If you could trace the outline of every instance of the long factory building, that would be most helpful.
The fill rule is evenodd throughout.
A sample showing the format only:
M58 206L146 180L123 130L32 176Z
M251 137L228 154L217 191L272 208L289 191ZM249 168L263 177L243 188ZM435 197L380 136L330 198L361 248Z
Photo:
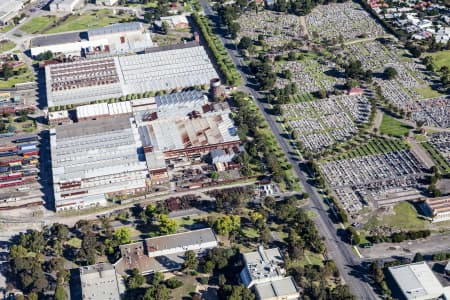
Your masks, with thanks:
M51 129L50 139L55 207L56 211L68 209L79 209L106 204L106 198L112 198L116 196L142 193L146 193L146 179L148 174L144 157L137 152L141 147L137 128L132 117L125 114L107 119L91 120L61 126Z
M99 28L96 28L85 31L75 32L68 32L37 37L31 39L31 45L30 49L32 58L42 53L49 51L55 54L63 53L67 56L85 56L88 58L102 57L107 56L143 52L147 49L154 47L150 34L142 23L138 22L130 22L126 23L119 23Z
M155 91L181 89L198 85L210 84L210 80L218 76L204 48L195 43L191 43L168 48L153 48L150 53L124 56L119 56L85 60L45 66L46 87L48 107L87 104L100 100L115 98L127 95Z
M231 111L226 103L210 103L204 93L197 91L190 91L144 99L106 104L102 103L78 106L76 110L76 123L65 122L61 125L51 129L50 137L55 204L56 210L79 209L106 204L107 200L122 195L139 195L150 191L151 187L168 181L167 165L172 158L189 157L205 155L216 149L226 150L230 153L237 153L241 143L234 125L229 116Z

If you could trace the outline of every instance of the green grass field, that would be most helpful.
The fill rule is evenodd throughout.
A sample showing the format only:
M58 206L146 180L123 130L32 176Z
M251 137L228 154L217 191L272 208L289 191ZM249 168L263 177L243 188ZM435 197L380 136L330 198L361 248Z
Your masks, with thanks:
M392 117L388 115L384 114L380 128L380 132L383 134L389 135L397 137L402 137L409 132L410 128L406 125Z
M309 251L306 250L304 255L301 259L295 260L291 262L292 266L297 266L314 265L323 266L323 256L320 254L313 253Z
M446 51L441 51L434 53L427 53L426 55L433 57L433 61L435 66L439 69L443 66L448 66L446 67L450 68L450 50L444 50Z
M255 238L259 237L259 234L255 228L247 227L243 227L241 231L247 238Z
M420 143L428 141L428 139L425 135L421 134L414 134L414 137L416 141Z
M14 76L10 78L6 81L4 80L0 80L0 88L8 88L12 87L17 84L22 83L33 81L35 80L33 73L31 69L27 68L27 72L24 73L17 76Z
M32 34L37 33L44 29L48 27L56 20L56 16L38 16L25 23L25 24L20 27L20 31L21 30L27 33Z
M442 94L437 91L432 89L430 86L426 86L425 88L415 88L415 91L421 96L424 98L432 98L441 96Z
M382 224L394 227L397 227L406 230L418 230L426 228L427 221L420 219L415 208L411 203L407 202L402 202L395 205L394 210L395 214L389 215L383 217Z
M373 155L391 152L401 150L408 149L409 145L404 142L400 140L395 139L377 138L372 138L369 142L356 147L337 156L332 158L332 160L337 160L355 158L357 157Z
M112 11L108 9L104 9L96 11L90 11L84 14L80 15L72 15L70 16L59 24L45 31L45 33L57 33L71 31L90 29L94 28L103 27L111 24L130 21L134 21L136 19L134 17L128 14L118 15L114 15Z
M9 31L13 28L14 28L14 25L12 24L8 24L10 25L1 26L0 29L0 33L5 33Z
M15 43L9 40L4 40L0 41L0 53L11 50L12 49L16 46Z

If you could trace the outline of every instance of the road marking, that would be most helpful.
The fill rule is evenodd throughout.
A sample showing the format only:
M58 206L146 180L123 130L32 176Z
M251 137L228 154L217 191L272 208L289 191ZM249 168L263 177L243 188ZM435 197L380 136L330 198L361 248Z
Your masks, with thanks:
M363 258L363 257L359 251L357 247L358 246L353 246L353 248L359 257L359 258Z

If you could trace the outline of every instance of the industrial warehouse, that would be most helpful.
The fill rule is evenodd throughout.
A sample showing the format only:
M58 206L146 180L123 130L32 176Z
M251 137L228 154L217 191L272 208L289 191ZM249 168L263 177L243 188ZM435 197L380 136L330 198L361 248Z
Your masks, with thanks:
M83 121L79 123L60 126L51 130L50 136L55 207L57 211L68 209L77 209L106 204L106 197L112 198L116 196L146 192L146 165L144 159L136 152L140 147L137 129L132 118L125 115L108 119Z
M45 66L45 75L48 107L86 104L98 100L113 99L123 96L148 92L168 91L207 84L214 78L218 76L204 48L194 43L169 48L154 48L153 52L137 55L120 56L78 61Z
M235 155L241 151L241 142L237 134L237 130L229 116L231 112L227 102L209 102L207 95L203 91L192 90L177 93L114 103L99 103L79 106L71 112L61 111L49 113L49 123L57 127L52 128L50 137L55 204L56 210L79 209L106 204L107 200L120 200L159 190L169 190L173 191L200 187L209 179L206 174L211 168L224 171L236 166L232 161ZM218 92L217 79L211 80L213 94ZM213 162L206 163L200 158L214 155Z
M88 58L102 57L104 56L144 52L145 50L154 46L150 34L145 28L142 23L136 22L131 22L127 23L119 23L99 28L91 29L87 31L63 33L33 38L31 41L31 56L36 57L42 53L49 51L55 54L61 54L73 56L84 56Z

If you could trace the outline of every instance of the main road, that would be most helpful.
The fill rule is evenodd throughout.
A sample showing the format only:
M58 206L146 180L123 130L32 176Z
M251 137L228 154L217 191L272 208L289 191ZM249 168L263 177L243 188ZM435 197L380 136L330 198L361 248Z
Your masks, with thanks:
M328 210L325 206L316 188L308 182L308 175L300 168L298 158L295 151L288 140L283 138L281 130L273 116L269 114L267 105L261 101L262 95L253 88L248 74L244 73L246 67L241 60L237 51L226 46L234 43L223 36L224 35L218 34L232 60L238 69L243 79L243 89L247 92L252 95L263 114L278 142L281 147L286 154L304 189L309 195L311 201L308 208L316 213L319 216L314 219L319 231L324 238L327 248L327 256L335 261L345 281L349 286L353 294L359 299L370 300L379 298L367 280L367 272L361 266L362 261L353 254L351 247L342 241L337 234L340 227L332 222L328 214ZM215 30L221 31L217 23L217 15L211 8L207 0L199 0L206 15L212 20L216 27Z

